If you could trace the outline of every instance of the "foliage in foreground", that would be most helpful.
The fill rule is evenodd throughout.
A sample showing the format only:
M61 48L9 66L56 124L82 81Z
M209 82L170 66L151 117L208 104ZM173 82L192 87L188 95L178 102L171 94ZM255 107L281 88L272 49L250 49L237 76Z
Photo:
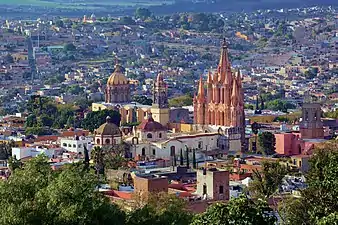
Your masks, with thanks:
M41 224L52 225L56 224L67 225L115 225L139 225L143 224L166 225L225 225L232 224L241 225L276 224L276 218L273 212L266 203L268 198L272 196L277 189L280 182L285 173L285 169L272 163L263 164L262 179L257 181L257 186L262 188L254 188L257 197L250 199L243 195L230 201L226 204L222 203L217 203L210 206L205 213L193 216L186 211L186 203L181 199L167 195L160 195L144 204L135 207L129 212L124 212L116 205L112 203L105 197L95 190L99 182L96 176L88 170L84 164L73 164L59 171L52 171L46 157L39 156L22 165L14 162L11 168L12 174L8 181L0 181L0 225L37 225ZM278 211L282 220L281 225L338 225L338 205L337 201L338 191L338 168L336 164L338 160L338 142L332 142L317 150L310 162L311 168L307 176L308 189L301 191L301 198L289 199L282 202Z
M193 221L191 225L229 225L233 224L240 225L259 225L257 224L271 225L275 224L276 218L273 213L266 203L262 202L263 201L254 202L243 195L239 197L231 200L230 200L228 204L220 203L216 203L209 207L205 213L196 216Z
M68 167L61 171L53 172L45 157L39 156L25 164L22 169L16 169L8 181L0 182L0 206L2 209L0 212L0 224L7 225L18 225L25 224L29 225L46 224L51 225L56 224L60 225L83 224L123 224L125 218L125 214L116 205L112 204L103 196L94 190L98 182L95 176L87 171L82 164L75 164Z
M278 191L278 187L282 184L282 181L284 177L287 173L287 168L279 163L278 161L276 162L271 162L265 161L267 162L262 162L262 170L260 171L254 171L253 174L253 180L250 184L248 189L249 189L251 195L255 198L259 198L267 200L268 199L274 194Z
M283 224L290 225L333 225L338 224L338 178L338 168L337 164L338 160L338 142L336 141L324 145L316 150L314 155L310 161L310 169L306 177L307 179L308 188L307 188L301 192L301 198L289 199L280 204L280 212L283 220Z

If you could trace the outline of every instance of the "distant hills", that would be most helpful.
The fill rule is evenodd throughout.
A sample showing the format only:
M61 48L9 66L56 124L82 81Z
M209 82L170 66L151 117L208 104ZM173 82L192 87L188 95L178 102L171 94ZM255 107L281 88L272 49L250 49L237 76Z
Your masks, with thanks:
M43 12L49 15L56 16L81 16L85 14L95 13L98 16L105 16L109 14L113 16L131 15L134 14L136 7L147 7L156 14L168 14L184 12L234 12L251 11L259 9L269 9L292 8L316 6L326 6L330 5L334 6L338 6L338 0L0 0L0 18L36 18L41 16L42 11L38 9L28 9L27 5L39 7L44 7Z
M150 7L156 12L161 13L165 13L179 11L207 12L233 11L250 11L260 9L266 9L289 8L307 7L314 6L327 6L331 5L334 6L338 6L338 0L194 0L176 0L173 5L167 5L166 7L156 6Z

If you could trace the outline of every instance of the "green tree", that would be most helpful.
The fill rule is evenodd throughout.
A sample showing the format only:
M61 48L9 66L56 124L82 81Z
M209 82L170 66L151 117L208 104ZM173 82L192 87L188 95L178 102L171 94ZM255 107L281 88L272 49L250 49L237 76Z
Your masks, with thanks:
M84 88L79 86L80 85L72 85L68 87L67 88L67 92L74 95L78 95L84 92Z
M223 203L216 203L210 206L205 213L199 214L195 216L191 225L230 225L234 224L239 225L256 225L260 224L269 225L274 225L278 219L273 215L272 210L265 202L258 200L260 201L255 202L249 199L244 195L242 195L237 198L231 199L227 204Z
M183 166L184 164L183 154L183 150L181 148L180 151L180 166Z
M304 74L306 79L312 79L316 77L317 75L319 70L317 69L319 68L314 67L309 68L307 71L306 70Z
M148 19L152 14L149 9L145 8L137 8L135 12L135 17L143 20Z
M306 181L308 186L305 190L301 191L301 197L296 199L292 199L281 205L280 213L283 220L283 224L290 225L314 225L333 224L337 224L338 200L337 202L338 190L337 188L338 184L338 169L337 165L338 157L338 141L332 141L317 147L314 152L313 156L310 160L310 169L306 177Z
M30 114L27 118L25 124L26 127L32 127L37 126L37 119L35 115L34 114Z
M0 212L0 224L16 225L25 224L29 225L42 224L58 225L75 224L83 224L94 225L96 224L123 225L125 220L125 215L117 206L113 204L96 190L98 183L98 179L92 174L85 170L83 164L75 164L68 166L57 172L52 171L46 156L40 155L25 163L22 169L18 167L7 182L0 182L0 207L4 208Z
M189 106L193 104L193 100L191 96L187 95L182 95L184 96L181 96L169 99L169 106L172 107L176 107Z
M254 109L254 105L250 104L245 104L245 109L255 110Z
M278 99L274 99L276 100L269 101L265 104L266 108L271 110L278 111L287 112L288 109L295 109L296 107L295 105L291 103L284 100Z
M75 51L76 50L76 46L72 43L68 43L64 45L63 51L68 52Z
M135 95L133 96L132 97L132 101L136 102L143 105L152 105L153 102L152 99L147 98L146 96L140 95Z
M38 124L41 124L41 126L45 126L50 127L52 126L54 121L53 121L52 117L49 116L45 114L42 114L39 118Z
M272 196L277 192L279 187L282 183L283 178L284 178L287 173L287 168L279 163L280 162L271 162L265 161L267 162L262 162L261 167L262 167L261 171L259 171L255 170L253 174L253 180L250 184L249 186L249 190L251 194L255 198L269 199Z
M118 111L114 110L108 110L106 109L104 110L92 112L89 112L86 117L82 122L82 126L83 128L91 131L91 132L98 128L98 127L104 123L105 123L107 117L110 116L112 119L112 123L116 124L118 126L120 125L121 117L120 113Z
M28 127L30 128L26 128L25 133L27 135L39 135L37 136L44 135L51 135L53 133L52 130L41 127Z
M93 148L90 154L91 158L92 159L94 164L94 168L96 172L97 176L99 174L103 174L104 172L104 152L102 148L97 146Z
M126 144L126 143L122 143L113 146L104 152L104 164L105 168L110 169L117 169L126 165L129 159L125 158L126 154L129 150L129 145Z
M193 159L192 157L193 164L193 168L196 169L197 169L196 153L196 151L197 150L193 149Z
M325 117L330 118L338 119L338 110L334 110L336 111L326 112L324 115Z
M64 27L64 22L61 20L57 20L55 23L56 26L62 28Z
M133 17L125 16L123 17L121 17L119 21L120 24L127 25L134 25L135 23L135 21L131 18Z
M166 193L162 193L150 195L145 205L141 204L142 207L138 207L134 210L128 215L126 224L129 225L151 224L158 225L171 225L175 224L180 225L186 225L190 224L192 217L191 213L186 210L187 206L185 201L173 195Z
M8 165L9 169L12 174L16 171L15 170L22 167L22 165L21 161L17 159L15 155L13 156L11 156L8 161Z
M13 141L12 141L8 143L0 143L0 160L6 160L10 158L12 154L12 147L16 146L15 145Z
M258 139L258 143L262 152L263 153L267 155L271 155L275 153L275 149L276 139L274 135L270 132L264 132L260 134L259 133Z

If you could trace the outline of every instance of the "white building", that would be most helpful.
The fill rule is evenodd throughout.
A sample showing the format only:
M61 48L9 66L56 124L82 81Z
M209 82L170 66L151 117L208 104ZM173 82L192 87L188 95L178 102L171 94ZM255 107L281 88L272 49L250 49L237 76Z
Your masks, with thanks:
M192 156L192 149L196 149L196 159L200 159L204 160L205 156L212 155L217 155L226 153L227 145L223 144L222 137L218 132L207 133L203 132L191 134L179 134L169 137L167 135L167 130L161 123L156 122L151 116L140 124L134 132L134 137L127 139L127 142L131 142L131 151L132 157L140 156L143 157L147 157L151 159L155 158L172 159L174 155L178 158L182 149L184 153L189 148L189 155Z
M102 124L98 129L96 129L94 133L95 145L100 147L117 145L122 143L122 133L119 128L118 126L113 123L112 122L110 117L108 116L106 119L106 123Z
M12 154L13 158L15 156L18 160L26 158L31 158L35 157L40 154L44 154L45 155L49 158L54 158L60 151L60 149L54 148L50 149L38 147L14 147L12 149Z
M84 148L86 147L88 151L88 153L90 152L93 146L92 141L94 140L90 137L80 136L76 136L74 137L68 138L70 137L60 138L61 146L61 147L67 151L76 153L80 154L84 154Z

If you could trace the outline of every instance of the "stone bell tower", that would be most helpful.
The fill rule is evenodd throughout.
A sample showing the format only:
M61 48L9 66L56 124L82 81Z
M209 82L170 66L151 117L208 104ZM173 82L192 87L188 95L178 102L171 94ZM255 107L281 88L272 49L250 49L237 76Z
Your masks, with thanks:
M161 123L162 125L166 127L169 121L169 114L168 93L168 89L167 85L164 81L163 78L162 73L159 73L155 82L154 81L153 94L153 104L151 110L152 115L154 120L157 122Z
M304 139L322 139L324 138L324 134L323 123L321 119L322 110L321 109L321 104L317 102L314 102L307 92L305 95L303 104L302 109L302 120L300 124L300 128L301 136Z

